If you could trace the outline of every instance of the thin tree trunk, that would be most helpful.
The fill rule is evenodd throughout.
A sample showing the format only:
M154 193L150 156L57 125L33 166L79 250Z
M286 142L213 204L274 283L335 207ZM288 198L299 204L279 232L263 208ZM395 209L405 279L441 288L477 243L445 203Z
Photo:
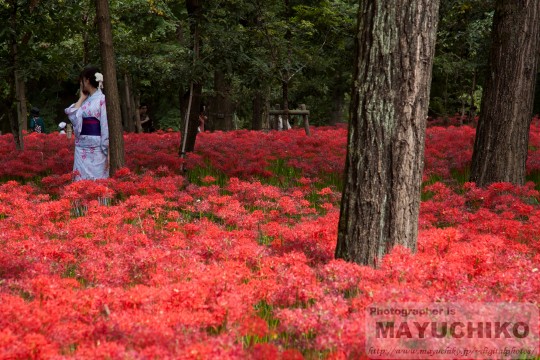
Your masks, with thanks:
M284 80L282 82L282 103L283 109L285 113L282 117L282 130L287 130L287 128L286 124L290 123L289 121L289 117L290 117L288 113L289 107L289 82Z
M227 81L225 75L222 71L216 70L214 73L214 85L215 95L212 104L210 105L211 111L209 115L209 120L215 130L229 131L233 129L232 110L232 102L230 96L230 86ZM196 109L197 113L200 109Z
M124 74L124 79L122 80L124 81L119 84L120 88L120 98L121 102L120 103L121 107L122 123L123 131L128 132L129 117L129 113L127 101L128 97L126 95L126 77Z
M344 103L345 89L343 83L344 82L341 71L336 76L335 82L332 93L332 113L330 119L330 125L334 125L338 123L343 121L343 113Z
M22 130L28 130L28 112L27 108L26 85L25 80L21 73L22 72L19 66L19 60L18 56L19 48L19 44L17 41L17 16L18 6L16 0L13 3L12 23L13 29L13 53L14 57L13 66L15 89L15 95L17 107L17 119L19 127L19 137L21 142L23 138ZM26 47L32 38L32 32L26 32L22 37L20 44L21 47ZM33 0L29 5L29 11L31 15L35 9L39 4L40 0Z
M540 0L526 0L517 2L497 0L493 23L492 38L492 46L490 58L490 69L482 99L481 110L474 147L471 168L471 181L482 187L495 182L509 182L519 185L524 184L526 172L525 168L528 149L529 129L532 116L535 82L537 74L537 60L540 42Z
M460 127L462 124L463 126L464 120L466 117L466 103L464 99L461 99L461 110L459 123Z
M268 130L272 129L271 128L269 112L270 110L270 99L269 101L270 95L270 88L267 86L264 91L264 99L263 120L263 129Z
M193 82L193 89L191 109L189 116L188 133L181 136L187 136L185 152L193 152L195 148L195 144L198 131L199 111L201 104L202 84L198 81ZM194 63L198 62L201 44L200 33L200 27L203 13L202 0L186 0L186 6L190 23L190 29L193 41L193 59Z
M9 116L8 116L10 111L9 106L7 102L8 99L3 100L5 101L0 101L0 135L6 134L10 132L11 126Z
M131 89L130 82L131 84L130 78L127 73L124 76L124 87L125 101L124 101L126 109L127 115L126 129L130 132L135 132L136 128L135 123L135 110L133 106L132 100Z
M112 34L112 30L109 13L109 6L107 0L96 0L96 13L98 24L102 64L104 79L104 84L106 95L106 104L108 120L109 132L110 173L112 175L125 164L124 155L124 146L119 95L117 82L115 58Z
M181 117L179 127L180 131L183 132L185 128L185 122L188 106L190 93L190 89L188 88L187 90L183 89L179 89L179 95L180 111Z
M188 105L190 93L190 88L188 87L187 91L183 88L179 88L178 92L178 96L180 107L180 115L179 128L181 133L183 134L185 127L185 122ZM176 36L178 41L181 46L188 46L186 42L183 28L181 24L176 25ZM180 147L180 154L181 152L181 148L182 144Z
M193 83L193 94L190 113L189 117L189 121L187 135L185 153L193 152L195 148L196 136L197 136L198 128L199 114L197 110L201 107L201 102L202 84L198 83Z
M415 251L417 242L418 220L423 163L425 128L428 106L439 4L438 0L373 0L360 2L358 17L357 48L353 94L351 104L351 119L349 127L344 189L341 204L336 257L362 264L376 265L378 260L396 245L401 245Z
M476 116L476 107L474 99L474 95L476 88L477 74L475 69L473 72L473 79L470 91L470 98L469 111L468 120L467 118L468 123L474 123L474 120Z
M292 59L292 45L291 43L292 33L289 27L285 34L284 38L286 43L287 49L287 67L284 78L282 78L282 104L284 112L283 121L283 129L287 130L287 126L290 122L290 116L288 112L289 108L289 89L291 78L290 72ZM292 17L292 10L290 0L285 0L286 18L289 21Z
M139 96L134 96L132 92L131 95L131 101L132 107L134 111L134 121L135 125L136 133L143 133L140 116L139 109L140 101Z
M90 51L89 40L89 36L87 27L88 21L88 13L85 13L82 18L82 20L84 25L83 40L83 54L82 61L85 65L89 63L89 55Z
M22 137L22 131L27 130L28 126L27 127L28 119L27 101L26 94L26 85L24 80L19 71L15 71L15 84L17 103L17 111L19 127Z
M11 2L12 10L10 21L11 29L10 60L12 68L9 77L9 94L8 98L12 101L8 101L10 107L8 116L12 133L14 137L15 145L17 150L22 151L24 147L22 132L22 130L20 126L19 95L17 90L19 65L18 62L17 27L17 14L18 10L17 1L14 0Z
M443 124L448 126L449 122L448 105L448 91L449 85L448 87L449 80L449 76L448 72L446 72L445 77L445 86L443 95L444 97L443 117Z
M253 98L252 105L253 103L252 120L252 127L251 125L252 130L262 130L263 126L263 112L264 100L261 92L260 91L256 91Z

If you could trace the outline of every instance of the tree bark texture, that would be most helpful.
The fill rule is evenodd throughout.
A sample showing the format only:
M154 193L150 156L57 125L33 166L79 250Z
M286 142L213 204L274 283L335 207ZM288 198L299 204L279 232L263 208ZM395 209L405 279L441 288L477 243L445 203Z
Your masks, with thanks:
M374 0L359 2L357 42L354 83L351 102L351 119L349 127L344 187L338 231L338 241L335 254L336 258L376 267L379 259L396 245L401 245L416 251L421 182L422 178L425 131L439 6L439 0Z
M482 187L495 182L510 182L521 186L525 181L525 168L528 149L529 131L532 115L538 63L538 54L540 42L540 0L527 0L513 1L497 0L493 23L492 38L492 46L490 56L490 70L487 78L481 106L481 110L474 147L471 169L471 181Z
M102 68L104 79L104 90L106 94L106 103L109 131L110 174L113 175L115 171L124 166L125 162L124 155L124 146L122 122L118 86L117 82L115 57L112 34L112 29L110 20L108 0L95 0L100 44Z

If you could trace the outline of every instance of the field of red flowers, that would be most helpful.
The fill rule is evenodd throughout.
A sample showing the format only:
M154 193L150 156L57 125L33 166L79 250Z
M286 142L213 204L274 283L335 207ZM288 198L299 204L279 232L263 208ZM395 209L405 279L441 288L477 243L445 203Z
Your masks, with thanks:
M431 127L427 131L423 200L421 207L418 252L414 254L397 247L374 269L334 260L341 182L346 146L346 128L314 128L309 138L300 130L266 133L246 131L203 133L197 139L197 151L186 159L187 174L180 173L179 133L125 134L127 166L107 181L71 183L73 141L57 134L31 134L25 137L25 151L16 154L11 135L0 137L0 359L76 358L81 359L352 359L365 358L364 308L372 302L540 302L540 195L533 182L522 188L499 182L484 190L464 181L471 158L475 130L470 127ZM540 128L536 119L531 130L528 166L530 180L540 175Z

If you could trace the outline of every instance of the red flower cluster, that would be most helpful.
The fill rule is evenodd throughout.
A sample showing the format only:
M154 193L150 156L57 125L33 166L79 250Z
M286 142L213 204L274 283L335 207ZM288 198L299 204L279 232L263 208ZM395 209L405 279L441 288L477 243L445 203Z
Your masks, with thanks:
M240 359L365 358L364 310L369 303L457 301L464 302L540 302L540 218L539 195L531 183L523 188L501 183L482 190L469 183L460 186L449 180L453 170L466 170L472 148L473 128L429 128L426 141L426 174L439 176L444 181L425 186L421 209L418 251L414 254L399 246L383 259L378 270L332 259L336 242L340 194L335 187L324 185L325 176L341 174L346 146L346 131L338 128L315 129L312 139L298 131L259 133L244 131L200 135L196 154L186 159L192 174L204 167L199 180L189 183L178 171L178 133L126 135L127 167L108 180L71 182L69 158L72 143L59 135L28 135L26 150L12 159L0 153L3 178L34 178L32 182L3 181L0 190L0 359L55 358L123 358ZM531 152L535 157L539 130L533 126ZM0 150L10 146L9 136L2 136Z
M199 134L195 153L189 154L186 163L188 169L205 168L228 177L253 178L276 178L278 183L282 183L287 175L303 176L312 180L341 179L346 151L346 127L322 127L315 130L312 137L306 137L302 129L266 133L249 131L221 132ZM25 151L15 153L12 134L0 136L0 179L27 179L51 175L65 175L73 168L73 141L62 135L53 134L47 135L33 133L25 137ZM475 129L469 126L451 127L436 126L437 122L431 122L426 131L425 166L424 178L448 179L457 174L466 173L471 160L475 133ZM151 134L124 134L126 167L136 174L152 171L158 174L172 172L177 174L180 169L181 160L177 155L180 142L179 132L158 132ZM531 124L529 154L527 164L528 174L540 176L540 118L534 118Z

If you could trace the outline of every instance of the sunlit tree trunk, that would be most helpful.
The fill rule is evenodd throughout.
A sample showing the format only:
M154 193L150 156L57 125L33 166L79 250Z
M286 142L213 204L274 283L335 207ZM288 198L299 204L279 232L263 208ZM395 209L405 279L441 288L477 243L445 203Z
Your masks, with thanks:
M492 46L490 58L490 69L484 90L471 167L471 180L481 187L496 182L509 182L520 185L525 183L525 168L528 149L529 131L532 114L538 62L538 54L540 43L540 0L509 1L497 0L493 23L492 38Z
M417 241L419 205L423 165L425 127L427 115L439 4L437 0L374 0L359 2L357 42L357 53L355 59L355 73L351 107L351 119L349 127L344 189L342 199L335 257L362 264L377 265L377 261L396 245L402 245L415 252Z
M111 176L115 171L124 166L124 147L122 123L120 104L116 73L116 66L110 18L108 0L95 0L100 43L102 67L104 78L104 85L106 96L106 102L109 130L109 142L110 170Z

